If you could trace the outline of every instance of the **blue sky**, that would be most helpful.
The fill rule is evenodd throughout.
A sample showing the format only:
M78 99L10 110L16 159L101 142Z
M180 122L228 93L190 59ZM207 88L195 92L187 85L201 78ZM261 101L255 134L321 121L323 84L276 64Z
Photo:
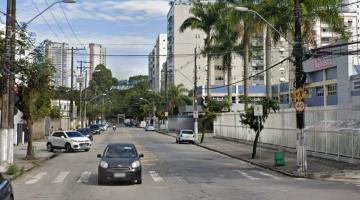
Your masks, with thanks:
M53 7L31 23L28 27L29 31L36 33L36 41L40 42L45 39L49 39L53 41L71 43L77 46L85 46L79 44L97 43L105 45L108 54L148 54L155 43L156 38L158 34L166 32L166 16L169 9L168 0L77 0L77 4L58 4ZM113 76L119 79L127 79L130 75L147 74L147 57L107 57L107 66L113 71ZM56 0L17 0L17 20L22 22L27 21L38 13ZM1 0L0 8L2 12L6 12L6 0ZM78 39L73 34L65 18L62 7L66 15ZM5 17L1 15L1 21L5 23ZM44 20L47 20L48 26Z

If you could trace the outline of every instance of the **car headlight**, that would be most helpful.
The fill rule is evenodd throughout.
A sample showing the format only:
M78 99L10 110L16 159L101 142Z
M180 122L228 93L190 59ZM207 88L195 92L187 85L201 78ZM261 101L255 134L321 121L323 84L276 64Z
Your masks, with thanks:
M140 162L138 161L134 161L131 166L132 168L136 168L140 167Z
M108 168L108 163L104 161L101 161L100 163L100 167L104 168Z

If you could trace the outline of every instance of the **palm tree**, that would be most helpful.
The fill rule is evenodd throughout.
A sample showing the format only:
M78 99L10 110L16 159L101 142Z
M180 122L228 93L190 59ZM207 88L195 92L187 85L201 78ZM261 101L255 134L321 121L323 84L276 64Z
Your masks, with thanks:
M183 84L176 85L178 86L172 85L170 86L168 92L168 96L169 110L171 115L177 114L177 110L176 109L187 104L190 104L190 100L188 96L185 95L188 91L184 86Z
M209 52L209 49L211 45L212 30L213 30L215 24L218 20L219 13L218 4L212 4L204 5L199 1L194 1L192 7L189 11L195 16L187 18L180 27L180 32L184 32L187 28L200 30L206 34L204 41L204 46L203 53L207 58L207 97L210 98L211 94L210 90L211 84L211 56Z
M213 41L213 45L211 48L211 52L222 57L223 66L227 73L227 84L228 102L231 103L232 101L232 58L233 52L237 52L240 47L238 44L239 37L239 33L237 30L237 24L239 24L238 18L233 14L234 10L225 6L226 4L218 3L223 6L219 18L215 26L214 36Z

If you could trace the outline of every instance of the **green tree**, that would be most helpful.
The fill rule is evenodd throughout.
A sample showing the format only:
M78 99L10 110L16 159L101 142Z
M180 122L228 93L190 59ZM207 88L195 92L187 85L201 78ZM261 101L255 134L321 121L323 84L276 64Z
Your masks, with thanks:
M18 93L19 99L15 106L23 113L23 118L27 123L27 128L29 132L29 140L27 150L26 159L35 159L32 151L32 126L35 121L51 114L51 104L50 100L51 94L51 90L50 83L51 77L54 71L53 67L47 62L41 63L33 62L23 66L18 75L20 82L18 86Z
M230 105L228 101L220 101L213 99L208 99L210 100L206 100L206 104L204 101L203 106L204 115L202 115L200 119L202 136L201 137L200 143L203 143L205 137L205 133L206 127L210 124L212 124L217 117L219 113L223 112L224 110L228 110L230 107Z
M264 127L263 125L270 114L272 110L274 113L280 109L276 101L270 98L264 98L258 103L263 106L263 116L259 117L255 116L254 113L254 106L251 106L247 108L245 108L245 113L240 114L241 122L243 124L248 125L250 129L255 130L256 134L253 144L252 159L256 158L256 153L257 145L260 134ZM250 102L249 98L245 97L244 101Z
M90 88L90 89L94 95L94 96L105 93L109 92L114 84L113 81L112 74L111 70L107 69L105 65L99 64L101 65L96 66L95 70L92 75L93 75L93 77L89 84Z
M219 19L219 4L211 4L205 5L199 1L193 1L193 5L189 12L194 16L188 18L184 21L180 27L180 32L184 32L188 28L192 29L196 29L204 32L206 36L204 40L204 47L203 52L207 59L207 96L210 97L211 77L211 58L210 49L212 37L212 31L216 23Z
M185 105L192 103L187 95L185 95L188 91L184 86L183 84L180 84L176 86L175 85L171 85L168 90L168 97L169 113L170 115L174 115L178 114L178 108Z

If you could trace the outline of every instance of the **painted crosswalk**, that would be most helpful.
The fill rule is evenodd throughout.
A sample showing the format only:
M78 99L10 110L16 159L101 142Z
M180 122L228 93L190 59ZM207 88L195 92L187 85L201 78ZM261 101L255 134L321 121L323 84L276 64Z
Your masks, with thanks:
M29 185L38 183L46 178L48 180L50 179L50 184L61 184L65 182L71 176L76 177L70 180L76 180L76 183L81 183L85 184L89 183L90 179L93 174L96 176L96 172L85 171L78 173L71 172L67 171L62 171L55 174L50 175L46 172L41 172L36 174L32 177L25 181L25 185ZM242 177L248 180L255 181L266 179L279 180L283 180L283 179L275 175L268 173L264 171L257 170L253 170L233 169L232 172L238 174ZM159 171L151 170L143 173L143 177L150 177L152 181L159 183L164 182L165 180ZM183 177L183 174L175 173L174 174L166 176L165 175L166 179L173 179L180 183L186 183L185 178L187 177ZM225 177L223 173L223 175L219 177Z

